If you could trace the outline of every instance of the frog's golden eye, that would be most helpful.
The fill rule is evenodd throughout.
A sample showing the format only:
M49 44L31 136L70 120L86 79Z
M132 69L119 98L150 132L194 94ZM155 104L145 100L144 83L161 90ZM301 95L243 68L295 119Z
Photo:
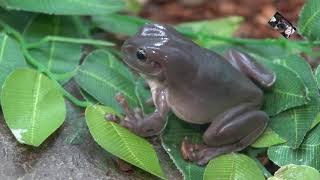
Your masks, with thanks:
M147 57L145 50L141 49L138 49L137 53L136 54L137 58L142 61L146 61Z

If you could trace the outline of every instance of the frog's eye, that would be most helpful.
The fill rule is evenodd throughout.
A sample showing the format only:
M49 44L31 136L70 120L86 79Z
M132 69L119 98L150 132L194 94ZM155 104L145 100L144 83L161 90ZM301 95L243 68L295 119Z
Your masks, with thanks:
M137 53L136 54L137 58L142 61L146 61L147 58L145 50L142 49L138 49Z

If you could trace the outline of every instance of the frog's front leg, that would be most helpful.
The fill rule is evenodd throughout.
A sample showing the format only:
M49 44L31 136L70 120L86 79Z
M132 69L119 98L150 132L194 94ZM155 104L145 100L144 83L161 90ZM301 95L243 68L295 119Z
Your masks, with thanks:
M199 165L203 165L213 158L219 155L223 154L242 150L255 141L263 132L267 125L268 117L266 113L257 109L256 107L251 107L247 104L236 107L214 119L203 135L204 144L201 145L197 144L191 144L185 141L182 144L181 150L184 158L191 161L196 161Z
M274 83L276 79L276 75L275 74L271 72L260 64L255 61L251 56L243 52L241 52L235 49L229 49L225 55L227 61L231 64L237 69L253 80L261 86L265 88L270 88Z
M158 135L164 128L166 124L167 120L167 115L169 111L169 106L168 108L165 96L166 91L159 91L154 102L157 108L153 113L146 117L143 117L143 113L140 108L136 108L133 110L129 107L128 103L123 95L120 94L116 96L116 99L123 109L126 115L125 119L120 121L115 117L108 115L106 115L106 119L117 122L124 127L128 128L131 131L140 136L145 137L156 135Z

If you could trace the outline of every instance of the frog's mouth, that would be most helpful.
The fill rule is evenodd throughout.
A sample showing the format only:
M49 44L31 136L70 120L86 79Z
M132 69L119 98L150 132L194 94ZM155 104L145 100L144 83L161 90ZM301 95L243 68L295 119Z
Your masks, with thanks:
M126 57L122 60L126 63L129 68L138 73L151 78L162 79L163 79L164 75L163 70L161 64L157 62L152 60L148 60L148 62L142 63L135 59L133 59L129 57Z

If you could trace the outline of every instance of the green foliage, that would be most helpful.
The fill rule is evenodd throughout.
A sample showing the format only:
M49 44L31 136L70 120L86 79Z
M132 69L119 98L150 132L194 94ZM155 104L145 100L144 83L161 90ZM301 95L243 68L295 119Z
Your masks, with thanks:
M275 83L271 90L265 90L265 102L263 108L263 110L267 112L270 116L274 116L282 112L291 108L307 104L309 98L307 93L308 89L307 88L298 74L286 67L282 65L273 63L271 61L256 55L252 56L275 73L277 78Z
M286 140L285 140L279 136L279 135L269 128L267 129L266 129L264 133L250 146L257 148L262 148L269 147L274 145L281 144L286 142Z
M301 34L307 38L311 40L319 40L320 38L320 33L319 35L320 27L320 1L318 0L307 0L300 13L300 15L298 25L298 29Z
M239 27L240 25L243 21L243 17L237 16L231 16L229 17L212 20L207 20L194 22L190 22L182 23L176 26L177 30L178 30L183 33L183 32L196 34L201 33L199 34L210 35L216 35L226 37L232 37L232 36ZM203 37L199 36L193 39L195 41L202 46L208 48L212 47L212 46L217 44L221 44L221 42L211 39L201 38Z
M289 165L287 164L307 165L315 168L320 171L320 161L319 157L320 149L320 135L319 137L320 130L320 126L318 125L307 135L304 141L299 148L295 149L293 149L289 146L285 144L281 145L273 146L268 149L268 157L275 163L280 166Z
M6 80L3 86L3 91L1 97L1 102L5 119L10 129L17 140L21 143L34 146L38 146L51 134L58 128L60 127L64 120L66 115L66 109L64 100L62 95L53 82L44 75L34 70L28 69L18 69L13 72Z
M111 15L99 16L93 16L93 23L98 27L106 31L114 33L126 35L130 36L133 35L138 32L139 28L143 26L145 24L150 22L149 20L143 19L138 17L121 15L117 14L109 14Z
M227 180L231 179L244 180L262 180L265 178L264 177L257 165L256 162L247 156L242 154L231 153L229 154L220 156L211 160L207 166L204 175L204 180Z
M190 141L190 142L198 144L202 142L203 127L198 125L194 125L185 122L179 119L173 114L169 116L168 123L161 137L163 147L175 164L186 180L197 180L203 178L204 168L199 166L195 163L185 161L181 155L180 146L182 141L186 136Z
M30 49L30 54L35 58L39 60L43 66L47 68L50 72L59 74L70 73L76 70L78 66L80 60L81 54L81 45L77 44L73 44L61 42L52 41L50 42L46 42L40 45L39 47ZM38 16L32 19L34 21L30 21L28 26L25 30L23 34L27 41L30 42L35 43L48 36L60 36L75 37L78 35L74 32L77 32L76 28L69 24L72 24L72 20L70 17L50 16Z
M320 66L318 66L315 72L315 76L317 81L317 85L320 90Z
M124 0L126 1L127 9L128 11L133 13L136 14L140 12L143 8L143 2L142 2L138 0Z
M24 58L22 54L16 41L12 39L7 35L2 33L0 33L0 82L0 86L1 88L3 84L8 75L14 70L18 68L25 67L26 63ZM2 91L0 88L0 96Z
M130 75L131 73L124 66L124 65L118 62L113 55L106 51L102 50L96 50L89 54L86 58L83 63L78 70L76 76L75 74L75 79L80 86L84 90L100 102L115 109L119 112L122 110L114 98L117 93L122 93L126 98L131 106L135 107L138 106L138 101L135 95L135 84Z
M5 21L7 23L18 31L22 33L29 23L29 22L33 20L34 16L36 16L37 15L32 13L20 11L9 11L4 9L0 7L0 14L1 20ZM0 27L0 31L2 28L3 27Z
M311 128L313 123L316 119L317 114L319 110L319 94L315 79L310 66L306 61L301 58L297 56L287 56L289 57L279 59L275 59L274 62L282 65L296 72L305 84L308 90L308 94L310 101L306 105L295 108L284 112L272 118L271 117L270 127L277 133L282 137L287 140L287 145L293 148L298 148L302 142L306 134Z
M144 104L151 95L150 91L145 89L143 78L135 76L119 59L120 55L115 43L104 40L92 39L103 30L119 35L131 36L138 31L141 26L152 21L137 17L114 13L128 7L134 13L139 10L135 0L95 0L89 1L79 0L75 1L31 0L27 1L7 0L0 0L0 86L1 104L6 122L19 143L38 146L64 122L66 111L63 96L78 106L86 107L86 122L95 141L107 151L161 178L165 178L153 147L146 141L114 123L104 120L105 113L114 113L123 118L121 109L114 99L115 94L120 92L125 95L131 107L141 107L146 115L155 109ZM318 177L316 171L309 167L288 164L308 165L320 171L318 152L320 128L318 124L320 120L319 105L320 67L315 72L316 79L308 63L297 54L303 52L308 55L316 55L312 51L312 47L320 45L319 37L320 17L319 9L320 3L316 0L308 0L301 12L298 27L300 33L312 41L297 41L282 39L270 39L260 40L236 38L231 37L244 19L240 17L227 17L221 19L182 23L175 26L178 31L202 46L222 52L231 47L235 47L250 53L256 60L277 74L277 81L272 89L264 90L265 98L263 108L270 116L269 127L248 149L242 151L251 157L241 154L227 154L211 160L207 167L201 167L193 163L184 161L180 151L181 141L186 137L194 143L202 143L202 135L206 126L193 125L180 120L175 115L170 115L168 124L161 137L163 147L183 175L185 179L214 179L218 178L239 179L263 179L263 175L270 176L266 169L255 158L259 153L250 152L268 152L268 158L276 164L283 167L271 179L280 178L284 179L288 176ZM73 78L85 100L79 100L62 87L63 83ZM79 131L75 130L73 135L66 140L71 143L81 143L79 134L83 126L79 122ZM93 105L99 103L106 106ZM84 17L79 15L93 15ZM55 16L51 14L65 15Z
M302 180L300 179L307 180L311 180L320 179L320 173L315 169L311 167L303 165L297 165L292 164L281 167L277 172L276 171L274 177L269 178L268 180Z
M87 107L85 115L90 132L97 143L109 152L132 164L153 174L165 180L165 176L162 171L156 154L151 145L144 139L130 132L128 129L124 128L117 124L106 120L105 117L106 113L116 114L121 117L123 117L111 108L97 105Z
M10 10L21 10L51 14L68 15L86 15L105 14L114 12L123 9L125 5L123 0L89 0L91 1L83 0L76 0L78 1L70 0L59 1L53 0L30 0L26 1L14 0L0 0L0 6L1 6Z

